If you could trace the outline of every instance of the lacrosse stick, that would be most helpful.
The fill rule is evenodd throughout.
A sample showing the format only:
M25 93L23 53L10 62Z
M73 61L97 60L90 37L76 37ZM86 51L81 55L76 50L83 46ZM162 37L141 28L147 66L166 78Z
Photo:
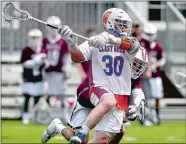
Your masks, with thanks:
M146 107L145 106L145 102L143 99L140 104L137 108L137 114L138 118L142 121L144 121L145 117L146 116L150 114L150 110Z
M177 72L174 76L175 84L177 88L181 88L185 86L186 86L186 74L179 72Z
M140 121L144 122L145 118L145 116L150 115L150 109L146 107L145 106L145 100L142 100L140 103L140 105L136 107L136 115L139 119ZM130 121L126 118L122 121L124 121L124 123L128 121Z
M41 23L45 25L55 29L59 29L58 27L51 25L43 21L38 19L31 16L27 11L21 10L15 7L13 3L10 2L6 4L3 9L3 16L5 20L5 22L9 22L10 24L11 20L15 19L22 20L33 20L37 22ZM88 38L78 34L74 33L72 34L83 39L88 40Z

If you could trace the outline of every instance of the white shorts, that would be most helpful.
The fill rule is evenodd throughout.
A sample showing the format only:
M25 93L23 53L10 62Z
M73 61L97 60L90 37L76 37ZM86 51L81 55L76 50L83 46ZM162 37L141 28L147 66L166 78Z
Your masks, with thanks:
M64 74L59 72L50 72L45 74L45 78L47 86L47 88L45 88L45 92L46 90L48 94L50 96L58 96L66 94L67 85L67 81L64 78Z
M159 77L155 78L152 78L149 80L151 88L152 99L153 98L163 98L164 94L163 95L163 90L162 79Z
M124 115L124 111L120 110L116 108L113 108L109 113L104 116L100 122L96 125L95 130L104 132L113 134L118 133L120 133L122 130L123 121ZM72 113L71 118L69 123L72 128L77 129L81 128L81 127L89 114L90 113L92 109L90 109L83 107L77 102Z
M43 82L38 82L34 83L30 82L24 82L22 85L23 89L23 93L28 94L32 96L39 96L44 94L44 89Z

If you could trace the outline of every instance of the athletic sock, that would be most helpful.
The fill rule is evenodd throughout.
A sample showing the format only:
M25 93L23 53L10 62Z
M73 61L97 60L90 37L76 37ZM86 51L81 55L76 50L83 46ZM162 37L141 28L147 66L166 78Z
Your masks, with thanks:
M79 132L84 134L87 135L89 133L90 129L85 125L83 125Z
M159 108L156 108L156 113L159 118Z

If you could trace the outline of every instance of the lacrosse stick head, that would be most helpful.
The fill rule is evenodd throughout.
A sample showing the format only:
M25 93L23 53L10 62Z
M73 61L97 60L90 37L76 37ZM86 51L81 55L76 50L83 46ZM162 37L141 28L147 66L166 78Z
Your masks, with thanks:
M185 86L186 86L186 74L185 74L181 72L177 72L174 76L175 84L177 88L181 88Z
M10 3L5 4L4 8L3 9L3 16L5 20L5 21L9 22L14 19L25 20L27 20L31 18L30 14L26 11L21 10L15 7L13 3L10 2Z

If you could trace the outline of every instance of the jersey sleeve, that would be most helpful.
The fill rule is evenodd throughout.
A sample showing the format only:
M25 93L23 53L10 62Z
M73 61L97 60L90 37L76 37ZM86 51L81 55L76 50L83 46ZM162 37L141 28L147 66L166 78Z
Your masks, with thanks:
M158 50L158 59L164 58L163 57L163 50L161 45L159 44L157 44Z
M23 63L31 58L30 57L30 56L28 51L26 47L24 48L23 49L21 54L20 63L24 64Z
M86 42L85 42L80 45L79 44L79 48L83 55L85 59L85 61L91 60L92 59L93 47L89 47L88 42L87 40Z
M156 45L158 46L158 53L157 57L159 65L162 66L166 63L166 58L164 57L166 57L164 52L163 51L162 46L160 44Z
M132 86L131 84L132 87L131 88L132 90L137 88L138 89L142 89L142 82L143 74L142 74L136 79L132 79Z

